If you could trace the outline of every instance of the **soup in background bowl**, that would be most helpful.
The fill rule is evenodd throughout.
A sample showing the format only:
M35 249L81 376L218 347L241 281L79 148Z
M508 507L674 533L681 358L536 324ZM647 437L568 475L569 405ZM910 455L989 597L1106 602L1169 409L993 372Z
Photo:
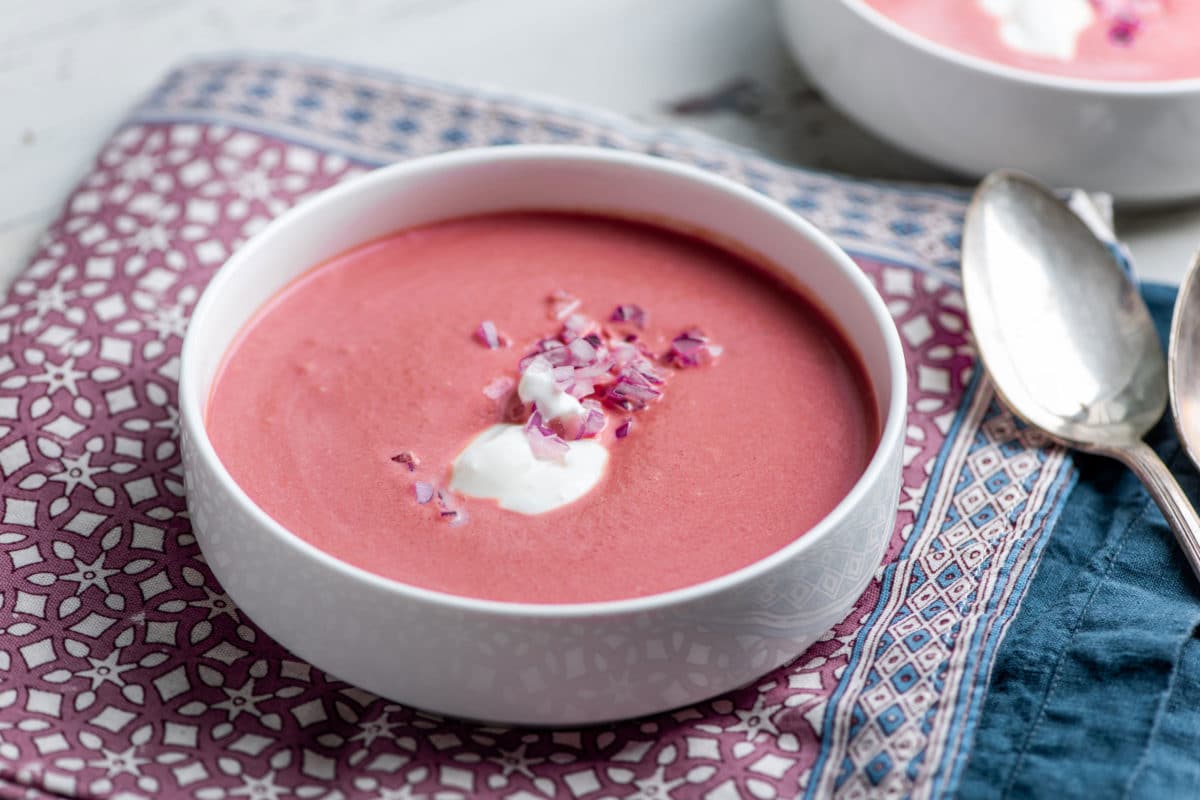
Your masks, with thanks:
M866 0L867 4L912 32L946 47L1002 65L1046 74L1101 81L1153 82L1200 79L1200 49L1196 41L1200 28L1200 0Z
M328 191L281 217L239 251L215 278L196 309L184 346L181 398L188 500L200 544L214 573L243 610L281 643L334 675L396 700L444 714L509 723L582 724L661 711L730 690L796 656L850 610L877 567L895 518L904 430L905 374L899 339L881 300L856 266L819 232L779 205L724 179L659 159L584 148L508 147L437 156L390 167ZM530 357L586 323L582 338L614 353L630 336L659 378L657 396L625 406L615 365L581 398L600 406L605 425L576 439L555 423L553 436L607 451L599 479L578 498L547 511L515 510L455 483L458 461L483 431L508 424L519 450L538 402L521 402ZM657 508L659 517L611 534ZM517 389L484 391L504 377ZM613 643L627 655L612 663Z

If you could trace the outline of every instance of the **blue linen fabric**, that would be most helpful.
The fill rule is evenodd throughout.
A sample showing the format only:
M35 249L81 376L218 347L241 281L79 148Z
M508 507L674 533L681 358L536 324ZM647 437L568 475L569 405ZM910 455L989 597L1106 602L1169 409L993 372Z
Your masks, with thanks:
M961 798L1173 798L1200 797L1200 589L1162 516L1135 476L1118 462L1104 457L1077 455L1079 477L1047 545L1034 581L998 653L971 755L957 792ZM1146 439L1170 467L1193 502L1200 497L1200 477L1181 447L1168 412ZM1165 343L1176 290L1149 285L1142 290Z

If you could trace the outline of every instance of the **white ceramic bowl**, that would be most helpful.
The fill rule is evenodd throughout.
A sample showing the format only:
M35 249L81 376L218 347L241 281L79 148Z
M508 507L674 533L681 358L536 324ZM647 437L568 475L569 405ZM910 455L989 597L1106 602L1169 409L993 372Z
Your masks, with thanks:
M184 344L180 394L188 504L199 543L214 574L245 613L295 654L350 682L400 702L455 716L508 723L581 724L635 716L688 704L742 685L799 654L850 610L878 566L894 523L899 487L906 401L905 369L899 338L883 303L861 271L828 239L783 206L725 179L665 160L598 149L555 147L506 147L445 154L387 167L327 191L285 214L240 249L218 273L196 307ZM204 411L218 363L238 331L262 304L303 271L354 246L410 226L467 215L517 209L611 212L671 222L742 244L799 277L860 351L879 402L882 440L860 481L830 515L795 542L759 562L714 580L667 593L615 602L547 605L495 602L450 595L401 584L340 561L294 536L255 505L226 472L205 430Z
M813 81L838 108L883 139L939 165L976 177L1005 166L1026 171L1052 184L1110 192L1122 201L1143 204L1176 201L1200 196L1200 79L1150 82L1123 82L1073 79L1013 68L955 51L904 28L860 0L779 0L780 21L793 53Z

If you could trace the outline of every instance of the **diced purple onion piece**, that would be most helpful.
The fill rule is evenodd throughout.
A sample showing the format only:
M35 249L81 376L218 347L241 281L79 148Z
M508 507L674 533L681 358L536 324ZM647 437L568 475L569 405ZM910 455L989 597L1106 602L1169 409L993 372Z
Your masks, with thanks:
M480 324L475 333L475 338L482 344L490 349L498 349L507 344L507 338L500 333L492 320L484 320Z
M644 328L647 322L647 314L642 308L634 304L621 304L616 307L610 316L610 320L614 322L631 322L639 328Z
M568 394L577 399L581 400L590 396L595 393L595 387L594 383L586 379L578 379L573 381L567 390Z
M573 377L575 380L600 378L608 374L611 370L613 365L610 360L604 359L588 366L578 367L574 368Z
M420 459L415 454L410 451L404 451L391 458L393 462L402 464L406 466L410 472L414 472L420 463Z
M620 368L624 366L641 355L638 349L635 345L624 342L614 342L610 349L614 366Z
M678 335L672 342L671 348L666 357L667 362L679 368L699 366L708 363L722 351L721 347L711 345L707 337L699 329L693 328Z
M571 357L570 352L563 343L555 339L547 339L538 343L537 349L523 357L519 363L519 371L523 373L534 359L542 356L552 367L567 366L571 365Z
M576 370L574 366L563 366L559 367L553 367L551 372L552 378L557 386L562 389L568 387L574 382Z
M616 429L614 433L617 439L623 439L627 437L631 431L634 423L633 418L629 417L624 420Z
M577 313L572 313L566 319L563 324L563 329L559 338L564 344L569 344L573 341L583 337L593 328L595 323L584 315Z
M661 392L638 374L625 371L620 376L616 382L607 388L604 400L610 404L628 411L636 411L644 409L650 402L661 396Z
M418 481L414 483L414 490L416 498L418 504L425 505L433 499L435 492L435 488L431 483L423 481Z
M1132 44L1139 33L1141 28L1141 20L1133 14L1129 13L1119 14L1112 22L1108 32L1110 40L1116 44L1126 46Z
M659 371L649 360L644 357L639 357L630 362L622 373L638 377L651 384L661 385L663 382L663 376Z
M581 306L581 301L572 295L562 290L557 290L551 294L549 299L552 318L559 321L563 320L575 312Z
M493 400L499 400L506 396L512 391L516 384L514 379L509 376L501 376L494 379L485 386L482 391L484 395Z
M536 425L525 429L534 457L541 460L564 462L566 456L569 451L569 447L566 441L549 429L541 425Z
M597 358L597 350L585 338L579 338L572 341L567 347L570 352L573 359L573 365L578 366L585 366L592 363Z
M592 400L587 400L583 404L587 412L576 438L579 439L593 437L599 434L606 427L607 419L599 402Z
M556 368L545 354L536 354L527 360L523 359L521 370L522 375L531 370L540 372L549 371L553 376L553 372Z

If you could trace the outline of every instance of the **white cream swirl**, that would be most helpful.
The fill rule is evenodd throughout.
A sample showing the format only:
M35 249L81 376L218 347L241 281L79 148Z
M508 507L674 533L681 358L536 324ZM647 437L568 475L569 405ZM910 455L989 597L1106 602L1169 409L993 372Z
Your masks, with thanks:
M568 451L561 461L536 458L522 425L493 425L476 437L455 459L449 489L471 497L497 500L501 508L529 515L540 514L566 505L584 496L596 486L604 475L608 459L608 450L594 438L568 442Z
M983 9L998 20L1001 39L1009 48L1025 53L1069 62L1075 57L1079 35L1096 21L1096 15L1090 0L976 0Z

